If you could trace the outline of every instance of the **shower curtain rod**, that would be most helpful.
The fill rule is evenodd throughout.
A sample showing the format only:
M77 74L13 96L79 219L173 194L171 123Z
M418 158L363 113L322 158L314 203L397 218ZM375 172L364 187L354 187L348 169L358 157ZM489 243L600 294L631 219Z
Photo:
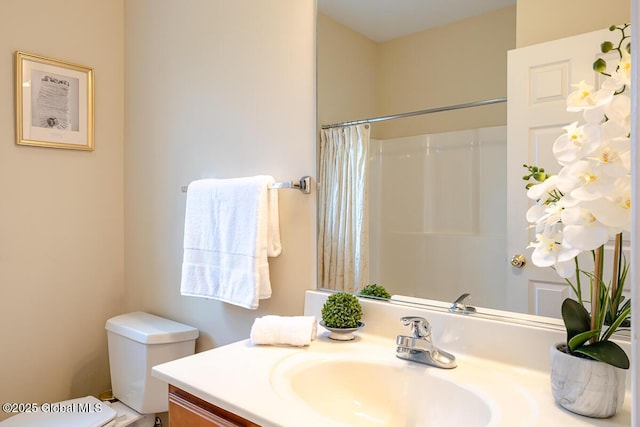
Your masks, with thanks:
M433 113L467 108L487 105L506 102L508 98L498 98L472 102L423 110L416 111L392 115L376 117L372 118L326 125L322 125L321 129L326 129L345 126L376 122L409 117Z

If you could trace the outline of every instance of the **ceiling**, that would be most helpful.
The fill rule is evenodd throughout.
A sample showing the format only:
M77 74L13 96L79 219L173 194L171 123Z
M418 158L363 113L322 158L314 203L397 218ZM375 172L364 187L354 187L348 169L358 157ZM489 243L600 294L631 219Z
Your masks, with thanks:
M516 0L318 0L318 11L364 35L373 41L380 42L403 36L456 21L515 4Z

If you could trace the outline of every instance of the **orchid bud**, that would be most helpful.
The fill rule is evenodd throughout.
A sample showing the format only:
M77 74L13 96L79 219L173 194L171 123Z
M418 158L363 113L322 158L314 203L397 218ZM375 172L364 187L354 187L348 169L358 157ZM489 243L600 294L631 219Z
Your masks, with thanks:
M601 44L601 52L603 53L607 53L613 49L614 47L613 43L609 41L606 41Z
M606 69L606 61L605 61L601 58L600 58L596 60L593 65L593 70L599 73L601 73L605 71Z

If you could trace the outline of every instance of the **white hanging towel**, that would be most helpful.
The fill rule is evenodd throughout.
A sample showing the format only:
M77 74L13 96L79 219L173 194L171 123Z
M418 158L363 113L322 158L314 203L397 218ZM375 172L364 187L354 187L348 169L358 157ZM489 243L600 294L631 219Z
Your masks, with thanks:
M185 218L184 251L181 286L181 295L210 298L251 309L258 309L259 300L271 297L271 288L267 256L274 257L281 253L277 190L268 190L269 185L275 181L272 176L261 176L227 179L207 179L191 182L188 187Z

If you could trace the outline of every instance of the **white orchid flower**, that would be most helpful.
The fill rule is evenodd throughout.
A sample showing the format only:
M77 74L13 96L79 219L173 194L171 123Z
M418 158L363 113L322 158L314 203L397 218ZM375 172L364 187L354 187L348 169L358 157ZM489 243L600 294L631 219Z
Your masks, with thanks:
M627 175L617 179L614 184L613 191L605 198L595 201L585 203L584 206L587 207L598 221L609 228L609 234L616 234L623 231L631 231L631 177Z
M602 134L603 139L608 140L606 139L629 138L630 126L626 126L616 121L610 120L601 124Z
M624 169L614 164L606 164L593 159L591 160L581 160L563 168L558 174L558 188L561 192L581 201L587 201L596 200L605 196L610 193L616 179L624 173Z
M601 145L602 137L602 130L599 124L590 123L584 126L577 126L577 121L563 128L566 132L557 138L553 146L553 154L561 165L568 165L591 153Z
M609 233L607 228L603 223L599 222L591 210L585 208L585 204L582 203L575 206L564 209L561 215L562 224L564 224L562 245L571 248L575 248L579 252L584 251L593 250L606 243L609 239Z
M561 229L557 227L549 227L544 232L536 234L536 241L531 243L529 246L534 248L532 255L532 262L536 265L542 267L550 267L559 262L565 262L572 259L579 254L580 250L567 246L562 244L563 238L563 233Z
M605 114L605 108L607 104L605 104L592 108L583 110L583 117L586 123L592 124L596 124L600 125L604 122L606 117Z
M548 204L537 204L532 206L527 210L526 217L530 223L535 224L536 232L542 232L547 227L560 222L560 215L563 209L561 205L557 203L550 203Z
M572 112L576 112L599 107L604 105L610 102L614 95L615 91L608 89L601 89L597 91L593 92L593 86L588 84L583 79L580 83L572 85L578 89L567 96L567 111Z
M556 262L553 266L554 269L559 276L566 279L569 279L575 276L575 264L574 257L569 260L561 262Z
M619 62L618 66L616 70L615 75L620 77L624 82L625 85L630 86L631 82L632 60L630 52L627 51L624 47L621 51L622 56Z
M616 122L625 129L630 129L631 119L631 98L624 94L619 94L612 99L604 108L605 113L609 120Z
M527 221L531 224L539 224L541 218L545 215L546 211L546 206L543 204L537 204L539 203L533 205L528 209L526 213L526 217Z
M557 202L539 203L530 207L526 213L526 217L529 222L536 225L536 232L542 232L544 229L561 223L561 214L565 208L576 206L580 201L574 199L569 196L563 196Z
M601 87L610 90L618 91L622 90L625 86L629 86L631 83L631 70L632 66L630 53L625 49L621 49L621 54L622 56L617 66L615 71L611 73L611 77L608 78L603 82Z
M531 186L527 191L527 197L532 200L542 200L544 203L548 198L550 193L557 189L557 181L558 177L555 175L553 175L544 181L538 184Z
M605 141L588 159L596 164L601 172L603 174L614 179L630 174L631 151L631 147L629 138L624 137Z

